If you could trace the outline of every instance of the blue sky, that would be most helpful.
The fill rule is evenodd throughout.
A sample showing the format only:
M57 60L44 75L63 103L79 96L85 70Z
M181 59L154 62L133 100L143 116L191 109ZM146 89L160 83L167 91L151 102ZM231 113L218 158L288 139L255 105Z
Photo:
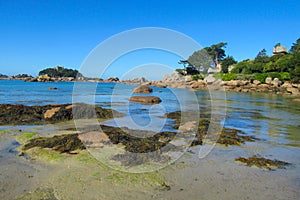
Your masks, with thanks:
M279 42L289 48L300 36L300 4L295 0L283 0L221 1L217 0L211 1L192 0L178 1L174 0L124 1L103 0L99 1L85 0L48 0L35 1L31 0L0 0L0 73L11 75L22 73L35 75L44 68L59 65L69 68L78 69L91 51L100 43L112 36L126 30L143 27L161 27L175 30L187 35L197 41L200 45L205 46L220 42L228 42L226 53L233 56L239 61L248 58L254 58L261 49L266 48L270 55L274 45ZM156 50L143 57L140 53L136 59L120 59L104 76L123 76L123 73L138 65L145 63L160 62L157 58L161 58L161 63L177 69L177 58L169 55L159 56Z

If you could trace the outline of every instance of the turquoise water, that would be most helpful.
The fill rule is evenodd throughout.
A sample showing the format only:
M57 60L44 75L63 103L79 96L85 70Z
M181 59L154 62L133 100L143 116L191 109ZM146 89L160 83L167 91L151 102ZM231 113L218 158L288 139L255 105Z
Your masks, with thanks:
M161 129L156 129L161 123L171 123L163 117L165 113L180 110L196 110L198 104L201 112L210 108L211 100L215 102L214 106L220 108L221 110L226 109L226 116L224 122L225 126L242 130L251 135L255 135L260 138L263 142L278 145L288 145L300 147L300 104L292 101L292 97L275 95L241 93L227 92L225 100L221 98L226 94L220 95L220 99L211 99L210 93L206 91L200 91L196 92L198 102L193 99L193 93L183 89L179 89L159 88L153 87L154 91L151 95L160 97L163 101L158 105L143 105L135 103L129 103L128 99L132 94L132 89L137 85L130 85L110 83L76 83L68 82L46 83L15 81L0 81L0 103L5 104L41 105L50 104L60 104L76 102L94 103L100 106L114 109L127 115L128 116L116 122L112 120L106 123L111 125L126 126L137 129L141 128L150 129L157 131L166 130L171 130L168 126ZM49 90L50 87L56 87L58 90ZM135 123L127 123L130 118Z

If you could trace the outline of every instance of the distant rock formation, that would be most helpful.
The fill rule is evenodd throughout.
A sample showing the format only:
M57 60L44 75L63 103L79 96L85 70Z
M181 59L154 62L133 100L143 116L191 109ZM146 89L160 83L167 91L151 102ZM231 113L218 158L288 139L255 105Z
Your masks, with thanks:
M285 46L277 45L279 46L275 46L273 49L273 55L280 54L288 54L288 51L286 47Z

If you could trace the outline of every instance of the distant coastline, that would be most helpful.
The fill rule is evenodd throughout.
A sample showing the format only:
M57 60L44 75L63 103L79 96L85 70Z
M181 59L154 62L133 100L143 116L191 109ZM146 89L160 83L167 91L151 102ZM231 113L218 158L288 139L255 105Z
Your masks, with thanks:
M188 89L196 91L203 90L218 90L238 92L249 93L263 93L283 95L287 95L300 96L300 84L294 83L287 81L282 83L276 79L267 78L266 83L262 83L256 80L252 81L248 80L237 80L223 81L219 79L214 79L213 76L209 76L203 80L193 80L192 76L183 76L175 71L171 74L165 75L163 79L158 81L150 81L143 78L137 78L129 80L121 80L117 77L112 77L107 79L93 78L85 78L63 77L53 78L33 77L0 77L0 80L19 80L27 82L96 82L128 84L136 84L143 85L154 86L162 88L177 88Z

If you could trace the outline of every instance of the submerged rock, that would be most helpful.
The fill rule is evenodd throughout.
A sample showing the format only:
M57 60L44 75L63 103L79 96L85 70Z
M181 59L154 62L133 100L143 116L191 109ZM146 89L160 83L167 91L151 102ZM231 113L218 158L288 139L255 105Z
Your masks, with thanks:
M161 102L162 101L159 97L153 96L133 96L129 98L129 101L136 102L144 104L157 104Z
M248 166L250 167L255 166L259 168L265 169L267 170L271 170L274 168L284 168L284 166L291 164L289 163L284 161L276 160L267 159L262 157L253 156L253 157L246 158L242 157L236 158L235 161L238 161L244 163Z

